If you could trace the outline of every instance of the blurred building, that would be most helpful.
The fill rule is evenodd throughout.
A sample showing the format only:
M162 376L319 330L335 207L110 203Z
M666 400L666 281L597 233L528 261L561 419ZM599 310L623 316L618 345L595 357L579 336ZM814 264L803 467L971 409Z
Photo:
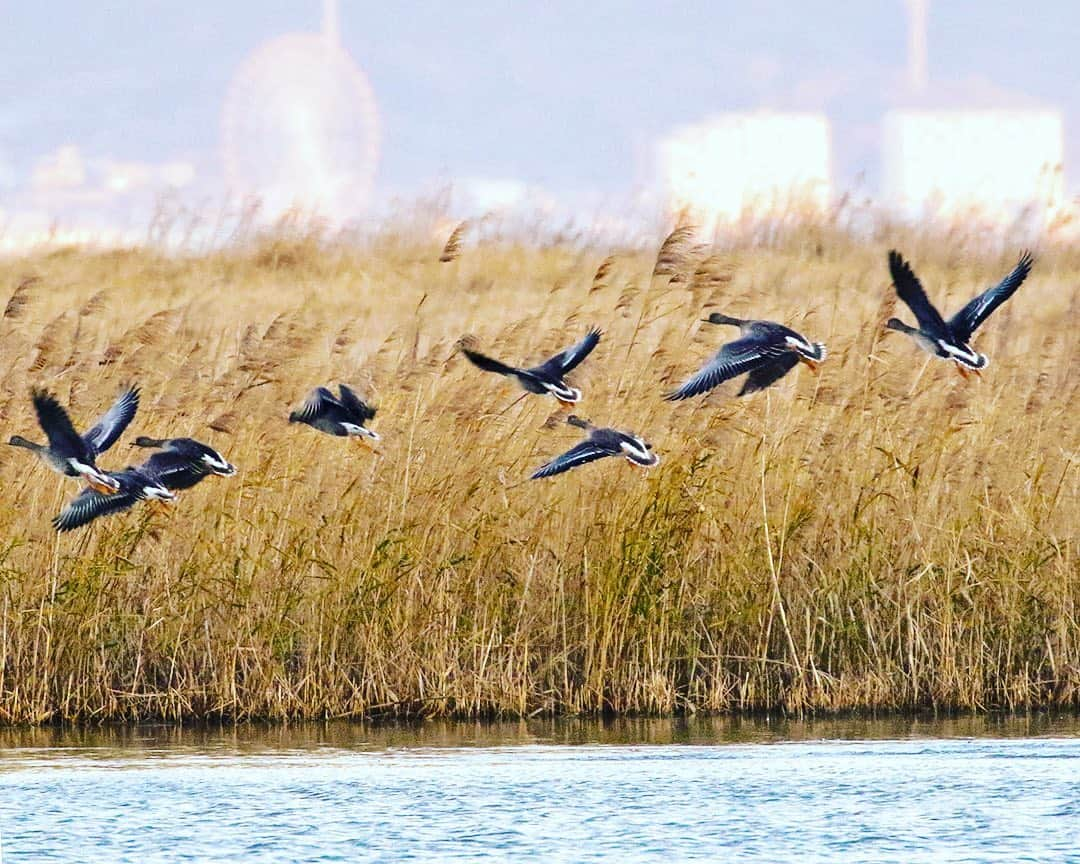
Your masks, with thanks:
M888 112L883 121L883 192L886 203L909 216L980 216L998 222L1014 220L1022 216L1045 216L1061 207L1064 197L1064 136L1062 114L1054 110L903 110Z
M674 212L684 212L707 231L748 214L764 218L797 210L819 211L827 206L830 193L830 127L823 114L762 112L724 113L694 125L678 128L660 143L660 173L666 184L669 208Z
M322 33L289 33L261 44L242 64L230 83L222 113L223 158L226 183L232 196L258 199L265 214L274 217L295 207L309 211L337 223L359 216L367 204L378 163L379 125L375 97L366 76L340 44L337 0L324 0Z

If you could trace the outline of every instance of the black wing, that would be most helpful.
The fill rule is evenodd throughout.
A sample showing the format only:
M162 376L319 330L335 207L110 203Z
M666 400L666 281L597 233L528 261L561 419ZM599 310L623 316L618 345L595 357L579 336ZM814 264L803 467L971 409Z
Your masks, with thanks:
M343 383L339 384L340 400L341 404L360 421L361 425L374 418L376 413L376 409L370 406L357 396L357 394L349 387Z
M39 424L47 435L50 449L66 457L75 457L93 462L93 455L88 450L86 443L76 431L66 411L52 394L35 388L32 392L32 400Z
M1034 258L1030 252L1025 251L1012 271L999 283L973 299L951 318L948 324L955 339L961 342L967 342L976 329L1003 303L1013 295L1027 277L1034 262Z
M335 396L325 387L320 386L314 389L309 395L299 410L293 412L292 419L301 422L309 422L317 418L326 416L341 408L341 404Z
M891 249L888 255L890 273L898 296L910 308L922 330L935 338L950 338L949 329L938 311L929 300L920 282L909 265L897 251Z
M585 440L549 462L532 474L530 479L537 479L555 475L595 460L613 455L611 451L598 445L590 440Z
M155 479L169 490L181 490L190 488L212 473L201 460L196 460L171 450L164 450L153 454L139 469L139 470Z
M83 437L86 443L95 454L99 454L109 449L116 441L134 418L139 405L139 388L133 387L120 395L111 407Z
M88 488L80 492L52 522L55 529L61 533L83 526L102 516L127 510L137 502L138 497L130 492L121 492L109 495L105 495Z
M791 352L786 348L764 340L757 334L750 334L725 345L692 377L674 391L664 397L671 402L692 397L708 391L725 381L766 364Z
M596 328L592 328L583 339L573 346L550 358L536 369L554 374L560 378L568 373L581 363L593 350L599 342L603 332Z
M503 375L514 375L519 371L515 368L507 365L468 348L461 348L462 352L474 365L483 370Z
M752 370L747 377L738 395L742 396L765 389L782 378L799 363L799 355L794 352L786 352L781 356Z

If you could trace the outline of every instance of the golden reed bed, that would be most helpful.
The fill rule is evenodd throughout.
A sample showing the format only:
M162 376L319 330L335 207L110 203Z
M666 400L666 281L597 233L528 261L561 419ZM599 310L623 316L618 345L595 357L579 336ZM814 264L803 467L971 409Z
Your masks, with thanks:
M1080 441L1080 254L1044 248L1030 278L974 339L992 362L981 381L967 382L882 326L895 306L884 253L895 242L912 260L932 296L948 313L1012 268L1018 249L970 255L928 236L868 242L796 234L781 241L718 252L678 242L653 276L657 250L613 254L565 245L463 244L459 258L440 263L441 245L387 237L362 247L283 235L196 257L67 250L1 262L0 432L39 437L27 395L32 383L53 388L81 425L102 411L125 382L143 387L142 409L126 435L100 462L113 470L146 455L127 446L134 435L191 435L210 442L241 469L236 478L206 480L164 516L145 506L58 538L48 521L78 489L14 447L0 452L0 722L76 720L644 712L1075 705L1080 701L1078 445ZM525 479L537 466L579 439L550 399L519 397L512 382L479 372L454 352L463 334L506 360L540 359L580 337L594 323L605 338L572 378L585 392L582 415L645 435L664 459L651 473L609 459L544 482ZM819 378L801 368L767 392L736 400L737 383L679 405L660 398L730 335L698 320L714 310L787 322L830 348ZM377 404L381 454L286 422L313 384L348 381Z

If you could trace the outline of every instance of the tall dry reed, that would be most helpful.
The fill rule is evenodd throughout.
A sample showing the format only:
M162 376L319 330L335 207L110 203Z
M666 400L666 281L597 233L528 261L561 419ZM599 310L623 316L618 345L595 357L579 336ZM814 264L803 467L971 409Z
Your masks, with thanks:
M141 508L58 538L48 521L77 489L12 447L0 454L0 722L73 720L644 712L1075 705L1080 701L1080 569L1077 562L1080 255L1045 249L1028 281L975 340L993 361L981 381L967 382L882 327L895 306L885 264L887 243L900 243L935 298L949 311L1011 268L1016 250L974 256L927 235L857 242L827 227L752 243L703 246L680 233L664 253L488 242L457 249L390 238L359 248L295 232L195 257L63 250L0 262L0 419L3 433L39 437L27 397L31 384L48 385L85 425L130 381L143 387L143 405L129 433L100 463L116 469L144 454L127 447L134 435L192 435L211 442L242 469L235 479L210 479L184 495L169 516ZM650 474L611 459L541 483L525 480L533 469L577 440L548 399L519 397L511 382L475 370L454 349L466 334L506 360L537 360L576 340L594 323L606 331L601 345L573 377L585 393L581 414L643 434L664 458ZM672 405L659 398L732 334L699 322L709 309L785 321L830 348L819 378L799 370L767 392L739 400L728 385L699 400ZM379 455L285 421L311 386L347 380L378 404Z

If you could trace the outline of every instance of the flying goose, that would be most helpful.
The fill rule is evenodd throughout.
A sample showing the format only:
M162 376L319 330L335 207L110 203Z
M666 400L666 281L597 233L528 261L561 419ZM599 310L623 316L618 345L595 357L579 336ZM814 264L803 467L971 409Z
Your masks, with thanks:
M589 435L586 439L549 462L532 474L530 480L552 476L601 458L623 455L629 462L642 467L652 467L659 463L660 457L652 451L651 445L636 435L611 428L599 428L575 415L566 418L569 424L586 431Z
M117 492L121 489L116 478L96 467L96 457L110 448L133 419L139 404L139 388L133 387L123 392L109 409L85 435L79 435L65 409L52 394L36 387L30 392L39 424L47 436L48 445L38 444L17 435L10 438L8 444L32 451L53 470L65 476L84 478L91 487L103 493Z
M111 494L103 494L95 488L85 488L51 521L57 532L62 533L81 527L100 517L128 510L141 500L173 501L176 497L155 474L147 462L141 467L129 467L122 471L109 473L109 477L116 483L117 490Z
M205 444L187 437L156 439L145 436L138 436L132 445L147 448L159 448L160 452L152 454L146 464L165 487L171 490L187 489L209 476L233 476L236 472L236 467L227 461L214 449Z
M343 437L355 437L364 442L380 440L380 436L364 425L375 417L376 409L368 405L347 385L339 384L339 398L325 387L317 387L310 394L301 408L291 413L289 419L291 423L303 423L327 434Z
M1000 282L971 300L947 322L929 299L909 263L894 249L888 253L889 269L897 294L915 316L918 326L913 327L894 317L886 322L885 328L908 334L924 350L937 357L955 362L957 371L966 379L971 374L980 375L980 371L988 365L989 358L973 349L968 342L976 330L994 310L1012 296L1024 281L1033 266L1034 258L1030 252L1024 250L1012 271Z
M665 398L670 401L678 401L705 393L723 382L745 373L749 373L738 395L741 396L765 389L783 377L802 361L814 372L827 355L826 348L822 343L812 343L800 334L785 326L771 321L738 319L719 313L712 313L705 321L712 324L725 324L739 327L741 337L724 345L698 372Z
M594 327L576 344L534 367L522 368L510 366L464 346L460 349L472 363L482 370L515 378L523 389L530 393L542 395L550 393L565 407L572 406L581 400L582 394L580 390L569 385L565 380L565 376L582 362L594 350L603 333Z

